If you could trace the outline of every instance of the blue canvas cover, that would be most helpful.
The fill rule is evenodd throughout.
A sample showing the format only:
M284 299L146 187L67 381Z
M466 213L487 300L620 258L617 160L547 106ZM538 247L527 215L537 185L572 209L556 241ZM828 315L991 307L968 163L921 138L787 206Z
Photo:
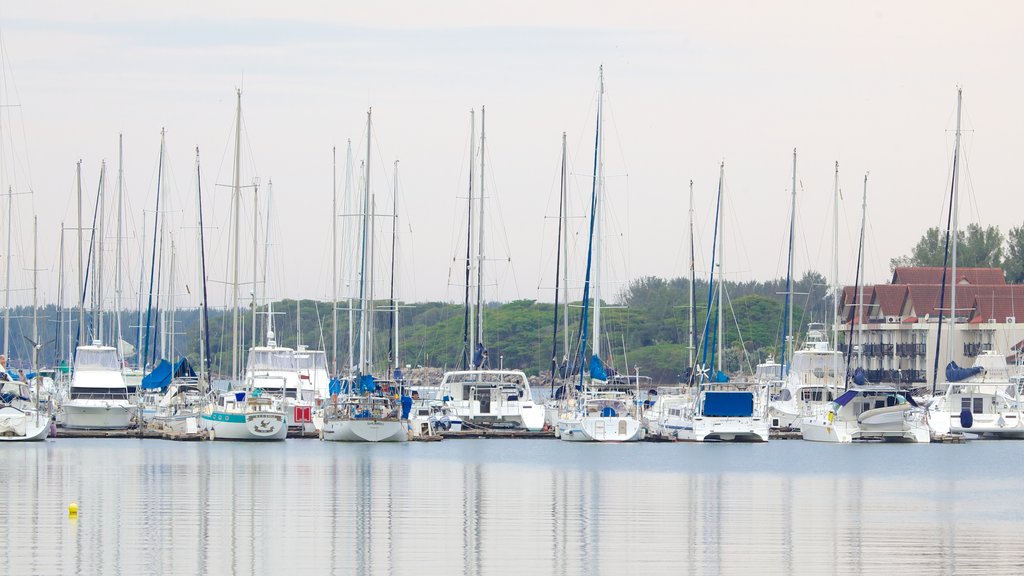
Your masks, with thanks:
M192 366L187 357L182 357L174 366L173 374L174 378L196 378L196 374Z
M359 377L359 384L360 394L372 393L377 390L377 386L375 380L372 375L368 374L364 374Z
M959 367L956 363L951 361L946 368L946 377L948 382L958 382L974 376L982 371L982 367L975 367L967 368Z
M706 417L749 417L753 415L753 394L749 392L739 392L707 391L704 397L702 415Z
M411 397L402 395L401 400L401 409L402 407L401 416L401 420L407 420L411 411L413 405L413 401Z
M172 367L168 360L162 359L154 369L142 379L142 388L147 390L162 389L168 386L172 378Z
M608 379L608 375L602 362L596 354L591 357L590 368L590 374L592 379L604 381Z

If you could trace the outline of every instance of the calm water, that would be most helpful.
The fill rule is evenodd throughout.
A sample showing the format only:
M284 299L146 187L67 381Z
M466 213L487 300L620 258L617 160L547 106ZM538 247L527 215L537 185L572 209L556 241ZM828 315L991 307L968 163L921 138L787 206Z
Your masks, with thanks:
M110 439L56 439L44 443L0 445L0 484L4 498L0 511L0 574L484 574L858 574L1020 573L1024 568L1023 443L980 442L964 445L825 445L779 440L761 445L706 445L672 444L592 445L551 440L464 440L396 445L352 445L300 440L263 444ZM72 500L80 505L79 519L70 521L65 510Z

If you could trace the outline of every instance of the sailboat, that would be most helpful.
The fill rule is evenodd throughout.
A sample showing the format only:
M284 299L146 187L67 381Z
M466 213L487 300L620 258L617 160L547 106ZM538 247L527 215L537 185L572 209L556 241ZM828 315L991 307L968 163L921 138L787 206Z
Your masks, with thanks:
M724 190L724 161L720 166L715 228L715 243L718 249L717 258L718 279L717 294L709 291L707 311L703 334L703 356L706 361L709 344L713 308L717 308L717 318L714 338L717 349L713 354L718 363L712 375L709 364L702 361L703 368L691 371L691 378L695 378L698 385L690 410L683 412L683 424L675 431L676 439L702 442L711 440L722 441L768 441L768 425L766 415L768 396L768 387L755 385L753 389L742 389L731 383L723 371L723 343L725 295L724 284L724 246L722 228L722 214ZM713 274L709 286L715 287Z
M949 362L945 370L945 383L943 392L933 397L929 405L928 422L932 433L938 435L967 433L998 438L1024 439L1024 413L1021 409L1021 394L1017 379L1012 379L1005 356L990 348L985 349L976 357L973 367L959 367L953 358L958 313L957 304L957 265L959 156L960 152L962 91L957 89L957 119L952 176L950 210L951 229L947 228L947 251L951 251L952 271L950 283L948 354ZM940 315L947 285L944 266L943 282L940 299ZM936 381L938 377L937 369L941 336L936 343ZM937 391L933 380L933 394Z
M334 400L325 406L321 434L323 440L355 442L398 442L407 441L409 434L406 421L412 404L411 398L403 398L399 402L396 392L386 388L373 374L374 353L373 348L374 323L373 270L374 247L373 236L374 203L370 194L372 115L372 109L367 114L367 151L362 208L361 274L359 321L359 363L356 372L349 381L355 389L338 402Z
M5 366L0 366L0 442L9 441L27 441L42 440L48 437L51 427L51 415L48 409L43 409L40 404L40 395L43 391L43 379L39 374L38 365L39 339L37 317L38 313L37 298L37 218L33 217L33 321L32 360L33 374L29 376L28 381L16 381L7 370ZM51 405L48 398L45 404L47 408Z
M850 443L856 441L885 441L926 443L931 440L925 417L925 409L909 394L892 385L866 383L864 368L858 367L853 374L853 385L847 387L840 395L838 388L833 392L838 397L801 418L800 427L802 438L811 441L840 443ZM839 187L837 161L834 196L834 208L833 294L838 295L838 254L837 248ZM859 253L863 254L866 211L867 175L865 175L862 208L861 235ZM833 299L833 342L838 342L838 296ZM859 300L863 300L861 282L863 259L858 257L857 285L861 292ZM858 320L858 324L862 330L863 322ZM849 370L844 367L842 374ZM862 320L859 314L854 315Z
M604 155L602 115L604 92L603 67L600 67L599 78L593 180L592 186L589 242L583 298L581 341L581 369L578 389L566 389L566 398L557 422L555 434L564 441L626 442L642 440L645 430L638 416L638 407L633 396L622 386L614 383L600 358L600 319L601 223L603 211L604 181ZM593 288L594 329L592 348L588 348L588 319L592 284ZM584 380L585 367L589 367L589 381Z
M484 225L485 112L481 109L480 164L480 190L476 196L474 167L476 158L475 112L471 110L471 131L466 262L466 288L463 354L461 369L445 372L440 385L447 397L446 403L452 414L464 424L478 426L513 426L532 431L542 430L544 426L544 406L534 402L529 380L523 371L491 367L487 348L484 343L484 304L483 300L484 260ZM472 247L476 239L476 252Z
M261 389L255 387L255 378L246 377L242 389L224 391L203 410L202 424L213 439L236 440L283 440L287 434L287 424L280 399L270 395L264 395ZM238 303L239 233L241 206L240 162L241 146L241 90L237 90L237 98L233 176L233 255L232 303L233 317L232 350L232 382L238 381L238 364L239 310ZM291 358L289 350L288 358L290 363Z
M122 363L117 348L102 343L103 326L102 301L103 265L102 260L103 240L102 219L98 231L94 222L93 231L95 242L90 242L95 276L93 282L93 320L97 322L96 337L89 345L80 344L87 339L84 308L85 288L83 273L85 267L82 259L81 162L77 166L79 238L79 344L76 348L68 399L63 405L65 416L64 427L72 429L127 429L133 424L137 411L130 398L122 372ZM96 214L101 215L103 211L103 195L105 172L105 163L101 168Z
M783 365L783 385L777 396L772 399L769 406L770 428L799 430L803 418L820 412L827 403L835 399L837 390L845 387L846 369L842 354L830 345L823 322L809 323L805 343L799 351L795 349L793 314L793 271L795 223L797 150L793 149L791 213L787 267L786 307L783 352L780 359Z

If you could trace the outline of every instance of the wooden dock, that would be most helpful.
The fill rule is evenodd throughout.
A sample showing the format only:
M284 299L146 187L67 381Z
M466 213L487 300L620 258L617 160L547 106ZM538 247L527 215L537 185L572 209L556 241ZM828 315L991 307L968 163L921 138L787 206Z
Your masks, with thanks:
M555 439L554 432L549 430L545 431L530 431L519 429L478 428L470 429L464 429L457 432L449 431L441 432L440 435L445 439L488 438L511 438L522 439L526 438L535 439Z

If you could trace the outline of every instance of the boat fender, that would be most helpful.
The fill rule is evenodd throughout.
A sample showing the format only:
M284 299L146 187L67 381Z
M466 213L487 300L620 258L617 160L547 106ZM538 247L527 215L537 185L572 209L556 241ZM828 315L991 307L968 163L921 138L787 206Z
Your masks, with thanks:
M960 420L962 428L971 428L973 424L973 416L970 410L964 407L960 414Z

